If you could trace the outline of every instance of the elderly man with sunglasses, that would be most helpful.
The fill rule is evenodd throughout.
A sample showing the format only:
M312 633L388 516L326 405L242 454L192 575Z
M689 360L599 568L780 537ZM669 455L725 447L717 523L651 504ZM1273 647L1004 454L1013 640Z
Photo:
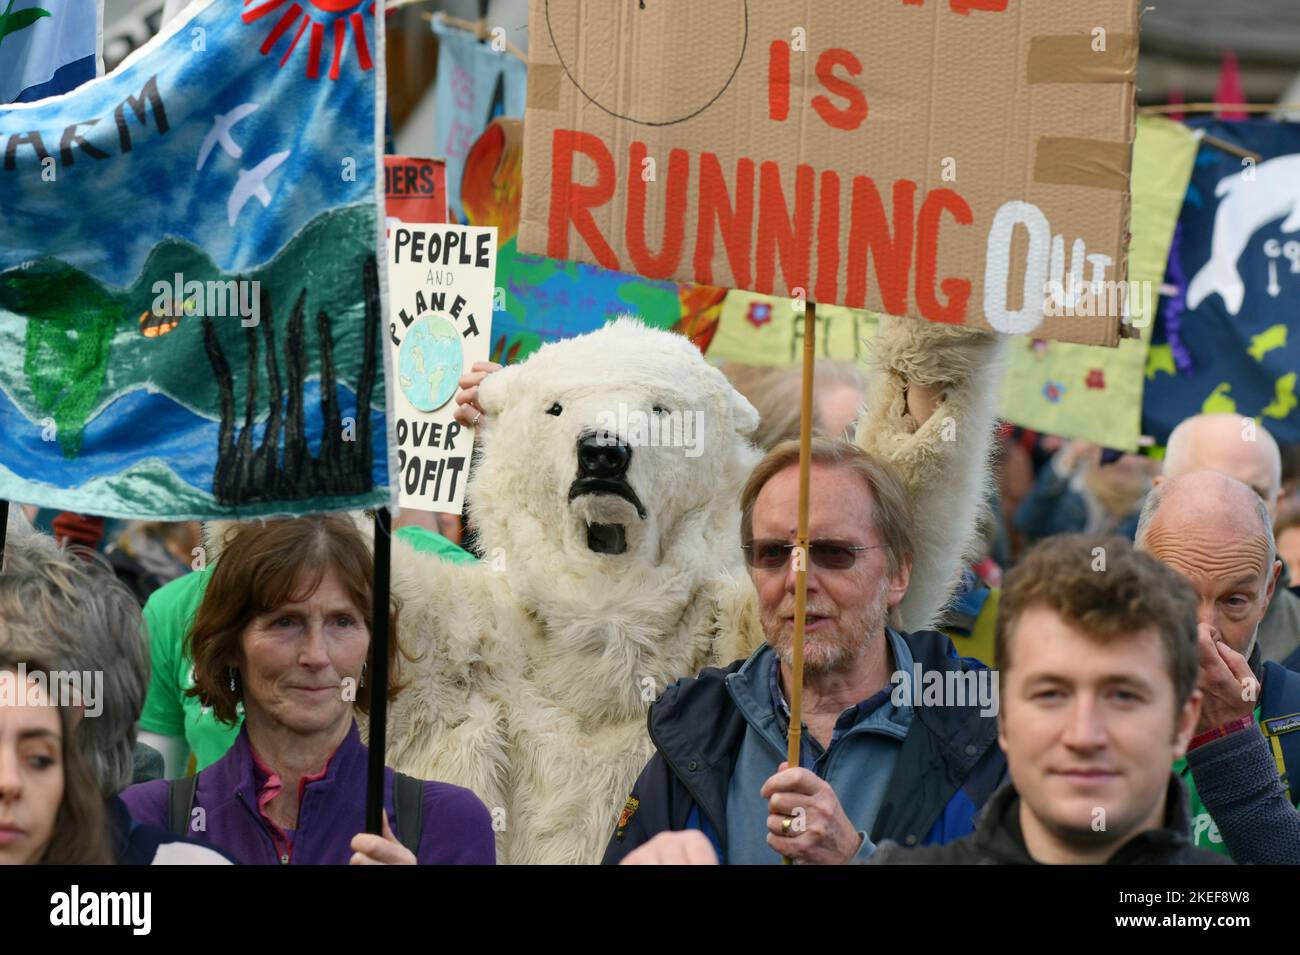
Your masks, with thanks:
M742 544L755 588L766 642L745 660L677 682L650 708L649 731L657 751L633 787L604 857L605 863L779 863L784 855L796 863L831 864L863 860L886 838L907 846L945 843L970 833L975 812L1005 778L1005 761L996 742L996 683L977 661L958 659L946 637L931 631L904 634L890 624L909 587L917 531L906 489L890 466L847 442L813 440L808 554L795 547L798 491L798 442L780 444L756 467L742 495ZM807 560L801 751L798 768L786 765L797 561ZM993 692L969 692L983 679Z

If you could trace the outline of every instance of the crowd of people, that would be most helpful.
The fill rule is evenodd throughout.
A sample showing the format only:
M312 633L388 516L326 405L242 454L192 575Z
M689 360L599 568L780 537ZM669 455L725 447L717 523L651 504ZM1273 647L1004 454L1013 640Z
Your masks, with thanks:
M1291 590L1300 506L1281 451L1265 429L1234 415L1197 415L1174 430L1162 461L1004 427L979 545L936 631L903 632L895 613L911 583L917 526L911 500L892 466L844 439L862 399L862 380L846 372L825 375L812 454L808 552L796 553L799 447L789 424L767 413L758 439L765 452L738 500L741 548L753 584L764 641L751 656L677 680L648 705L653 754L610 828L606 864L708 863L1300 863L1300 815L1288 771L1300 763L1300 597ZM412 648L398 640L399 600L389 610L388 686L373 684L373 563L365 515L319 515L241 524L105 526L101 519L13 510L0 578L0 858L2 863L489 864L495 860L493 812L469 789L386 770L382 834L365 831L368 752L359 728L376 693L396 699ZM399 521L397 536L444 561L476 561L472 526L418 519ZM799 765L788 765L797 565L807 556ZM730 369L736 386L753 397L791 395L772 374ZM80 700L58 699L48 673L103 674L79 687ZM477 423L476 388L491 367L463 379L459 415Z

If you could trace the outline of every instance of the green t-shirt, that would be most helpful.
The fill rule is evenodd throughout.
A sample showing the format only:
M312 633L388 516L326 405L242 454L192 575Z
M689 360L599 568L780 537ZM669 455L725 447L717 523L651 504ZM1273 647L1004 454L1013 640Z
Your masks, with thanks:
M1216 824L1200 799L1189 766L1187 758L1183 757L1173 763L1173 770L1182 780L1187 791L1188 803L1188 813L1192 829L1191 835L1194 844L1200 848L1208 849L1227 856L1229 852ZM1258 727L1260 717L1260 710L1257 706L1254 713L1254 720Z
M139 723L140 730L167 736L184 736L200 770L219 759L228 749L238 734L239 724L231 725L217 720L209 708L185 692L194 684L192 661L184 649L184 638L196 615L212 570L207 567L169 582L150 596L144 608L144 620L149 634L152 668L149 689Z
M234 725L221 722L196 698L185 693L193 684L193 663L184 648L185 637L198 611L211 571L210 566L170 582L151 595L144 609L144 617L150 640L152 671L147 697L138 725L141 730L166 736L184 736L196 763L196 771L202 770L222 757L236 738L242 718ZM395 535L418 552L430 554L450 563L473 563L476 558L441 535L418 527L403 527Z
M432 555L447 563L474 563L478 560L472 553L460 547L439 533L415 526L408 526L397 530L394 537L405 542L418 552Z

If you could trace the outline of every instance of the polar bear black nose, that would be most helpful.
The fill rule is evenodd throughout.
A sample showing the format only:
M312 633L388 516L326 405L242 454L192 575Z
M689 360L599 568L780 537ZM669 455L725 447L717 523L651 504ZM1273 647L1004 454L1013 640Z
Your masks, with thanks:
M579 477L620 478L625 474L629 466L632 451L629 446L621 442L616 435L603 432L583 436L578 443Z

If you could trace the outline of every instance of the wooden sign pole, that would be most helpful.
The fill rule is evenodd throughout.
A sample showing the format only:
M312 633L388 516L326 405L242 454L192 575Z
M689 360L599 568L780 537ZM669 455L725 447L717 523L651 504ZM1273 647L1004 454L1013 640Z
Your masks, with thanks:
M809 551L809 505L815 341L815 303L808 299L805 303L799 470L799 487L796 548L794 552L796 580L789 708L788 753L787 759L790 769L800 766L801 736L801 713L803 674L807 568ZM784 864L792 864L790 857L783 857Z

